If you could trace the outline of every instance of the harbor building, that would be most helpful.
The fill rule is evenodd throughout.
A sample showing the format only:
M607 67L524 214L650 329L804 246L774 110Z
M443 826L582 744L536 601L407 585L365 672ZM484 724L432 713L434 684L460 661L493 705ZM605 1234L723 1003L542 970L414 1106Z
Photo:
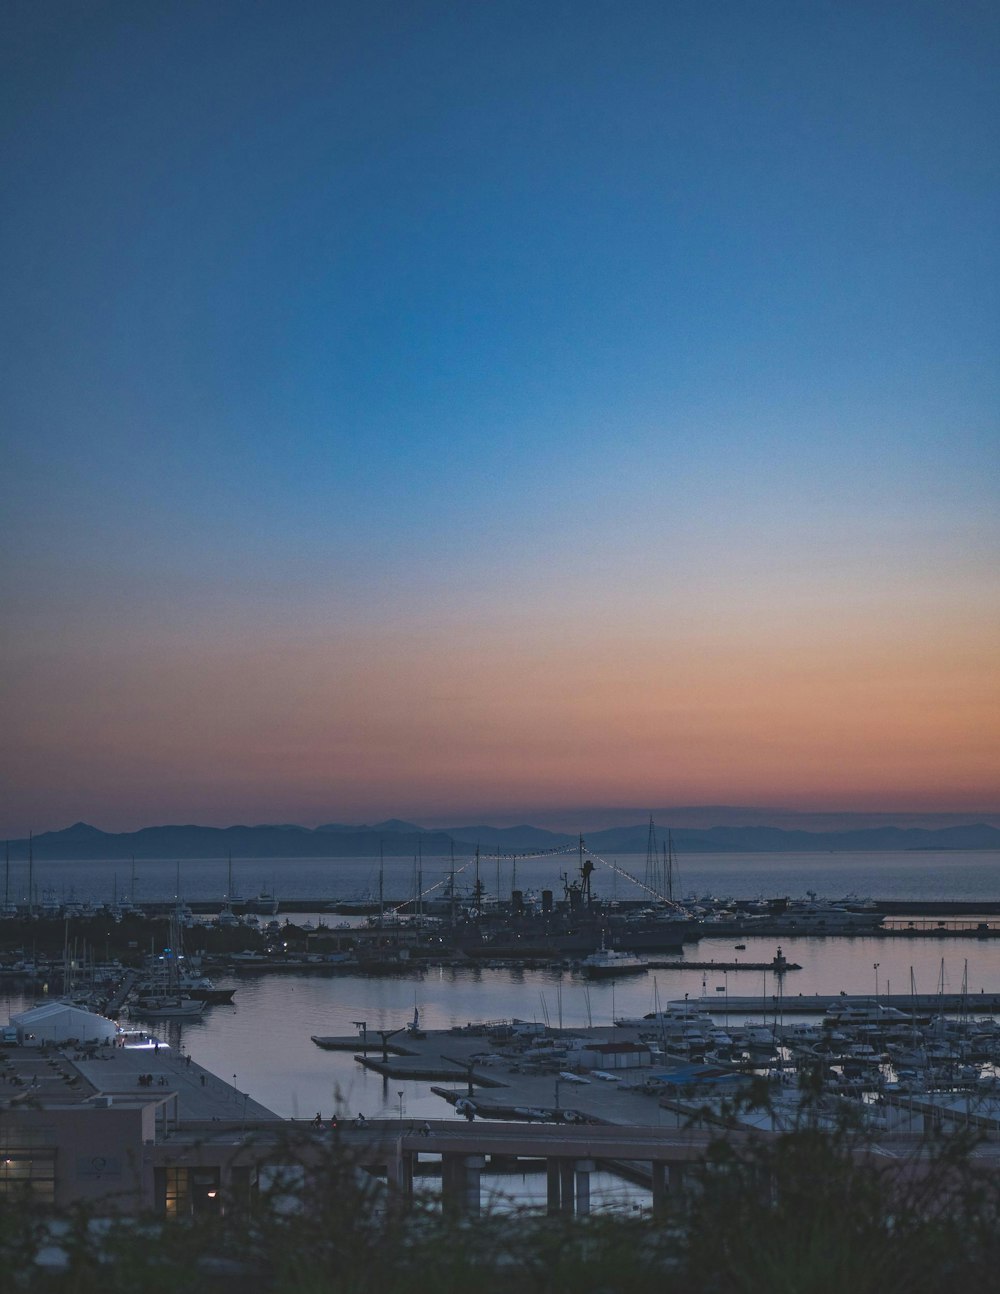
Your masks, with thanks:
M0 1196L26 1190L41 1204L100 1203L102 1209L126 1213L153 1211L170 1216L218 1210L224 1200L250 1202L264 1148L250 1135L287 1126L278 1115L152 1037L137 1035L128 1046L121 1040L85 1043L48 1043L36 1039L24 1045L5 1046L0 1054Z

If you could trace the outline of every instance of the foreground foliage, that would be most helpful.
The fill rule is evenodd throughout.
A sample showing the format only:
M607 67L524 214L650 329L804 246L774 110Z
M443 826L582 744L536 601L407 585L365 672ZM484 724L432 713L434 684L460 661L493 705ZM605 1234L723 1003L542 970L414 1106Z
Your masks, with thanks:
M308 1173L275 1180L249 1213L230 1209L219 1216L168 1223L158 1219L98 1220L80 1211L51 1218L9 1196L0 1212L0 1289L45 1294L231 1294L260 1290L270 1294L548 1294L744 1294L933 1294L948 1289L995 1291L1000 1263L1000 1182L970 1138L926 1139L891 1157L873 1151L854 1127L821 1130L806 1119L793 1131L737 1148L722 1135L658 1219L597 1217L574 1222L519 1212L496 1213L473 1221L446 1220L429 1201L404 1210L336 1145Z

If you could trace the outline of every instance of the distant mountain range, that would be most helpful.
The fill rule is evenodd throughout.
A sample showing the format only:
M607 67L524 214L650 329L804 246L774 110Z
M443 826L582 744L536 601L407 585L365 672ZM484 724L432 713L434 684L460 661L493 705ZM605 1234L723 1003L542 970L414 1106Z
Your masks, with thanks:
M485 852L530 852L575 846L579 837L527 825L500 828L481 825L428 830L396 818L370 825L326 824L314 829L288 824L219 828L184 825L151 827L128 833L107 833L81 822L63 830L43 833L33 838L33 855L38 860L79 860L225 858L377 857L381 849L388 857L448 855L452 849L464 856L479 847ZM759 825L677 829L672 832L673 847L679 854L737 852L846 852L867 851L1000 849L1000 829L980 822L933 829L888 826L835 831L806 831ZM598 854L646 853L648 838L647 822L584 833L587 846ZM28 858L28 839L9 841L12 862ZM664 842L668 823L659 827L659 840Z

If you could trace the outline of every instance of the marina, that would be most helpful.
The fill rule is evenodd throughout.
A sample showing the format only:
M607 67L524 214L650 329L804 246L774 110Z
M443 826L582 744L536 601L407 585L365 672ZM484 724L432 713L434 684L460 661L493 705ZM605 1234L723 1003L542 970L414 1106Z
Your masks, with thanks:
M360 916L333 923L315 904L248 922L234 901L235 925L188 917L183 946L194 953L181 993L208 995L201 1011L149 1019L149 1024L215 1074L253 1074L254 1097L286 1119L314 1110L364 1110L371 1118L403 1113L412 1118L462 1118L440 1092L450 1065L438 1063L434 1075L379 1069L354 1059L378 1060L378 1030L393 1033L388 1050L410 1045L404 1032L417 1007L422 1027L433 1033L479 1023L520 1019L535 1027L557 1030L615 1028L615 1019L643 1019L669 1007L694 1011L726 1032L751 1019L772 1030L776 1022L820 1023L831 1007L879 1008L911 1014L987 1017L1000 1009L1000 950L994 942L965 933L940 946L921 938L901 939L871 920L852 934L797 934L776 943L765 935L717 933L707 921L680 955L638 954L646 968L624 976L588 978L579 965L584 956L548 956L535 965L530 959L452 956L432 943L422 950L414 931L440 932L441 917L414 922L401 914L382 928ZM76 916L52 924L58 952L47 960L30 944L0 958L0 989L11 1013L61 992L62 951L87 937L88 919ZM732 887L738 868L746 868L745 892L752 884L774 894L788 886L789 859L748 856L681 861L687 872L702 866L703 893ZM999 859L988 853L979 858L915 859L916 873L929 888L953 868L963 869L970 887L975 866L978 914L987 913ZM134 987L145 982L146 1001L157 985L138 965L108 967L105 1010L130 1012ZM175 945L165 920L149 922L135 914L109 926L149 949ZM798 860L811 887L825 880L830 888L855 866L855 859L816 857ZM543 884L567 862L517 860L518 877L530 881L532 865ZM913 878L908 857L874 858L875 873ZM351 946L364 937L394 956L360 965ZM85 893L91 863L62 869L76 893ZM612 872L595 892L609 911L622 878ZM725 1059L726 1043L700 1040L692 1054ZM345 875L373 877L369 859L346 864ZM773 1060L756 1069L780 1069L787 1060L780 1039ZM394 893L413 866L396 859ZM524 1108L544 1108L540 1093L524 1092ZM176 890L178 869L174 863L159 873ZM220 894L230 881L223 862L218 877ZM266 883L258 891L279 896L283 886ZM265 928L274 936L275 950L265 954ZM308 859L308 874L320 878L324 868ZM691 1064L691 1042L674 1055ZM228 941L229 952L210 950L213 940ZM0 921L0 937L20 923ZM912 903L931 902L927 888ZM489 1066L483 1070L484 1084L496 1077ZM425 860L428 881L433 874L434 860ZM210 871L198 884L216 885ZM31 924L35 942L44 922Z
M141 921L139 964L105 963L105 1005L135 1037L159 1038L136 1048L75 1047L39 1068L30 1045L9 1050L7 1069L31 1090L33 1082L121 1105L152 1099L164 1143L160 1163L204 1130L214 1138L213 1182L241 1172L242 1137L290 1127L300 1136L360 1138L391 1183L440 1193L443 1208L462 1200L532 1199L543 1210L657 1208L668 1172L677 1187L686 1156L696 1157L753 1084L764 1084L769 1115L741 1115L736 1125L748 1133L781 1129L809 1083L816 1117L835 1123L848 1106L878 1135L905 1139L951 1119L993 1133L1000 1116L1000 948L974 936L948 943L956 958L921 940L899 942L870 924L857 934L798 935L776 946L767 936L700 935L679 957L638 956L639 967L625 975L587 976L583 958L501 962L439 955L402 957L389 975L316 950L326 936L320 915L303 911L274 920L271 954L240 947L256 935L253 925L182 921L175 908L172 920ZM21 949L22 972L0 979L11 1020L36 1001L57 1002L61 981L35 950ZM462 1156L483 1154L483 1168L454 1193L460 1142ZM75 918L60 923L65 947L89 922ZM550 1167L570 1155L582 1167L570 1178ZM386 1134L404 1149L400 1161L380 1153ZM359 926L326 930L345 947ZM206 952L202 938L229 941L230 952ZM634 1161L612 1157L630 1138ZM85 990L79 966L71 978Z
M878 1007L905 1015L896 1025L903 1034L909 1030L911 1009L926 1018L951 1011L956 1018L980 1019L996 1008L1000 968L991 945L968 941L955 962L911 949L895 963L879 939L793 941L784 952L802 963L802 993L778 992L776 977L767 972L678 969L619 980L589 982L571 970L425 966L398 977L371 977L349 971L331 977L292 972L279 976L257 975L245 981L224 972L215 975L218 986L236 990L233 1004L211 1006L194 1020L165 1020L158 1025L163 1036L214 1073L252 1075L253 1096L286 1118L303 1117L317 1108L384 1117L398 1112L401 1098L407 1118L455 1118L455 1109L431 1089L442 1081L418 1076L398 1079L357 1063L355 1055L380 1056L379 1030L389 1032L388 1049L412 1046L405 1032L417 1006L422 1028L434 1033L520 1018L536 1030L611 1028L615 1019L643 1020L672 1004L674 1012L714 1021L726 1032L752 1018L770 1030L775 1022L819 1024L832 1007L853 1008L863 1015L875 1008L874 963L879 963ZM3 992L8 1012L15 1013L32 1004L38 993L9 985ZM944 976L945 991L898 994L896 982L909 986L911 962L916 983L928 990ZM322 1050L311 1039L338 1039L337 1050ZM645 1029L657 1035L659 1026L646 1022ZM968 977L967 992L960 990L963 973ZM751 944L747 958L757 961Z

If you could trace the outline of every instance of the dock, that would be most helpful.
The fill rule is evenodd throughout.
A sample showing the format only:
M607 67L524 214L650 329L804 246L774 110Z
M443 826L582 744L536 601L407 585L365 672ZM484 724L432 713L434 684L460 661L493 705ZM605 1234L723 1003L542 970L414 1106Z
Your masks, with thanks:
M130 992L139 979L138 971L131 970L126 972L121 980L103 1005L102 1013L111 1017L116 1017L121 1010Z
M842 993L816 994L799 994L756 996L717 995L671 1001L668 1005L671 1009L682 1011L739 1014L807 1013L823 1015L849 1006L859 1010L876 1010L876 999L871 995L854 995ZM1000 993L981 993L879 994L877 1008L893 1008L905 1013L938 1014L989 1014L1000 1012Z
M778 963L774 960L766 962L736 961L724 961L712 960L708 961L686 960L660 960L648 959L649 969L685 970L730 971L736 972L741 971L770 972L778 974L802 969L800 964L791 962Z
M323 1036L311 1035L311 1041L322 1049L333 1051L347 1051L359 1053L358 1059L366 1058L369 1053L379 1053L383 1051L399 1056L414 1055L413 1049L400 1042L387 1041L384 1045L373 1032L366 1044L357 1034L345 1036Z

